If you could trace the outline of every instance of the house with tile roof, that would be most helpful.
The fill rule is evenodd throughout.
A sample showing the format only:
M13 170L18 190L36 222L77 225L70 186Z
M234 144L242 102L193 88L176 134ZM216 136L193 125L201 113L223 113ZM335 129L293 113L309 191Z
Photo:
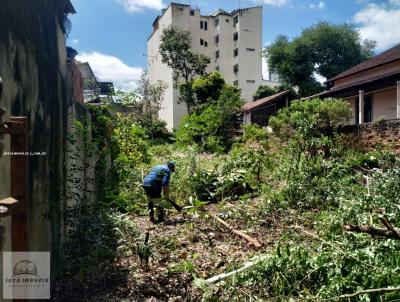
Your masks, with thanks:
M267 126L270 117L276 114L279 109L290 106L291 102L299 97L292 91L290 90L286 90L275 94L255 101L244 104L242 108L243 120L244 125L252 124L256 124L260 126Z
M327 81L328 90L311 97L317 97L326 98L331 97L344 99L348 101L353 111L352 124L360 124L374 122L381 120L400 119L400 44L389 49L374 57L350 68L332 78Z

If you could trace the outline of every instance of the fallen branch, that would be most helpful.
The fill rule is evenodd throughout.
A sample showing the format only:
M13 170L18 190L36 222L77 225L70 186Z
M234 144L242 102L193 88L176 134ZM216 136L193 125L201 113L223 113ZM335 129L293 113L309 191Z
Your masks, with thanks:
M390 222L389 222L387 217L386 214L381 214L383 215L379 215L379 219L381 222L388 230L397 235L397 238L400 239L400 231L394 228Z
M400 239L400 237L398 233L400 231L396 230L392 230L388 229L388 230L376 228L369 225L363 225L359 226L359 225L346 224L341 227L346 231L360 233L365 233L369 234L373 236L381 236L394 239Z
M255 247L258 248L259 248L262 246L259 241L240 231L235 229L226 222L217 216L213 214L210 214L211 216L221 224L227 228L233 233L241 237L246 240Z
M223 273L213 277L209 278L205 280L208 283L215 283L220 281L224 279L239 273L261 262L262 261L267 259L266 255L262 257L260 257L256 260L250 262L246 262L243 267L228 273Z
M375 289L361 290L351 294L348 294L334 297L322 300L323 301L335 300L340 299L348 299L359 296L364 294L383 293L387 293L391 292L400 291L400 287L394 287L392 288L379 288Z

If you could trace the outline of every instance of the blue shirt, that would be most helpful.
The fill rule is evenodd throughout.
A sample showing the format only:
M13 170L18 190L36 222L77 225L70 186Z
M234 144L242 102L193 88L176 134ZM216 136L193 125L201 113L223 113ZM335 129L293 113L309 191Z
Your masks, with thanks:
M169 185L170 178L170 174L171 172L167 165L158 165L154 167L153 167L149 174L144 178L143 185L146 186L152 187L158 190L161 190L163 186L164 187Z

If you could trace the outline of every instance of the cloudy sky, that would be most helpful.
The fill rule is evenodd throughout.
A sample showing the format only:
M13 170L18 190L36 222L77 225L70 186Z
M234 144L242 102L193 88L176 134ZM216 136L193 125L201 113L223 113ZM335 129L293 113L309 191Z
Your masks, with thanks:
M101 80L113 81L117 87L125 90L133 88L142 71L146 66L146 42L152 30L152 23L162 8L167 6L171 1L161 0L71 0L78 13L71 17L72 29L68 39L68 44L78 50L80 54L78 60L89 62L97 76ZM378 41L377 52L384 50L400 42L400 0L229 0L176 0L172 1L200 7L202 14L209 14L219 7L229 11L241 7L263 5L263 43L267 44L273 41L277 35L282 34L293 37L299 34L303 28L307 27L320 20L325 20L336 23L350 22L356 25L363 37Z

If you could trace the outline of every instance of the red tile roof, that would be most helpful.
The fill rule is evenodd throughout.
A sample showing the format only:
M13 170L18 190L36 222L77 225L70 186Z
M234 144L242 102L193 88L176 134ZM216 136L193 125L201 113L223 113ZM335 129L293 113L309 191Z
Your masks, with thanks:
M372 84L376 82L382 83L383 80L388 79L391 83L392 81L392 85L395 85L396 80L399 79L400 81L400 71L395 71L383 75L377 76L363 80L355 82L350 83L347 85L336 87L334 87L330 89L314 95L303 98L305 99L309 99L319 97L323 97L334 96L335 94L336 93L345 91L351 89L351 88L360 87L362 88L367 86L368 88Z
M328 80L328 82L336 80L356 73L381 65L397 60L400 60L400 43L392 48L383 52L380 54L370 59L358 64Z
M296 97L298 96L295 94L290 90L286 90L276 94L260 99L256 101L250 102L243 105L242 110L243 111L249 111L258 107L260 107L267 104L272 102L277 99L288 94L292 94Z

